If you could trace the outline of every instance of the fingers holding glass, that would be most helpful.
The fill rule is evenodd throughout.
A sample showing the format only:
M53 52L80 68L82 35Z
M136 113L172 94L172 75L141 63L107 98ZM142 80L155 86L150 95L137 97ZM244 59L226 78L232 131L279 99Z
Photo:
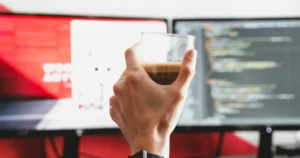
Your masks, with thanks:
M188 86L189 88L189 85L195 73L195 69L196 63L197 54L196 50L192 50L194 49L190 50L185 54L185 55L181 64L179 74L177 78L173 84L177 89L187 89Z
M124 121L123 123L124 119L123 114L121 108L121 106L116 96L112 96L110 99L110 115L112 119L120 128L123 127Z
M141 65L139 60L138 57L138 53L141 53L141 45L140 43L136 43L135 45L125 51L125 55L126 65L127 69L134 70L136 70L141 69Z

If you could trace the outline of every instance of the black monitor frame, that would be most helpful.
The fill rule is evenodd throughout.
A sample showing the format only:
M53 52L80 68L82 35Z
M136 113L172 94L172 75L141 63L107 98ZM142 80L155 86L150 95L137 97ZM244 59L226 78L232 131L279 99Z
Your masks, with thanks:
M28 129L18 130L20 129L12 130L0 130L0 138L15 137L26 137L47 136L64 136L79 137L85 135L89 135L102 134L106 135L115 134L121 134L121 131L117 128L104 128L98 129L100 128L90 129L79 128L77 129L73 129L51 130L42 130ZM0 12L0 16L27 16L46 17L65 18L69 18L91 20L98 20L96 19L105 20L107 19L110 20L114 19L119 20L157 20L166 22L167 30L165 31L169 32L168 21L166 18L145 17L141 17L119 16L106 16L88 15L84 15L62 14L44 14L36 13L38 14L32 13L18 13Z
M175 27L175 23L182 21L198 21L202 22L209 21L220 22L227 21L232 22L237 21L241 22L246 21L253 21L251 20L258 21L263 21L280 20L300 20L300 17L268 17L252 18L254 17L242 18L238 17L236 18L178 18L172 19L172 28L171 32L174 33L175 33L174 31Z

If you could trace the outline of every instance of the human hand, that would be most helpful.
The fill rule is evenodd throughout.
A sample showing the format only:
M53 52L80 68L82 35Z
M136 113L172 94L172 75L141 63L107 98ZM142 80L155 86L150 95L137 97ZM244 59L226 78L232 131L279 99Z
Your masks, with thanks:
M169 156L169 140L172 132L176 126L181 114L184 102L187 95L188 88L195 72L196 58L196 50L191 50L187 52L183 60L178 77L174 83L170 85L160 85L152 80L137 59L136 55L140 50L140 45L139 43L125 51L126 68L118 82L116 82L113 88L114 94L110 99L110 106L111 104L110 113L111 117L121 130L125 138L129 144L132 155L141 150L146 150L147 152L167 157Z

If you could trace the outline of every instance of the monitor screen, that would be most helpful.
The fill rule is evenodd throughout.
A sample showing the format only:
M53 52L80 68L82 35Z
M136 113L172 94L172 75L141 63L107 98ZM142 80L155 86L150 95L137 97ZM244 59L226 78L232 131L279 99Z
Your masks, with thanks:
M227 19L205 20L186 20L182 19L174 21L173 32L180 34L188 34L196 36L196 48L198 52L196 74L193 80L189 93L179 124L179 126L225 126L277 125L300 125L300 70L300 19L289 19L247 19L241 20L237 19L225 20Z
M114 128L118 126L111 120L109 113L109 98L113 95L112 88L113 84L119 79L125 67L124 53L126 49L140 40L141 32L167 32L167 25L166 20L160 19L124 18L98 18L84 17L33 15L12 15L2 14L0 18L0 122L0 130L5 130L10 129L17 130L21 129L36 130L59 130L82 129L91 129Z

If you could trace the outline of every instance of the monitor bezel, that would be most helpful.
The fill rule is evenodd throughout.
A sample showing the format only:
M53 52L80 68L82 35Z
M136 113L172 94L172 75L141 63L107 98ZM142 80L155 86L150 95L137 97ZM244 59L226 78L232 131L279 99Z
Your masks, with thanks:
M228 17L220 18L175 18L171 20L172 30L169 30L173 33L176 33L174 32L175 28L175 24L176 22L185 21L214 21L218 22L227 21L233 22L234 21L263 21L280 20L300 20L300 17L296 16L292 16L288 17L242 17L226 18Z
M63 129L59 130L55 129L44 130L28 129L18 129L0 130L0 137L25 137L46 136L80 136L87 135L102 134L106 135L115 134L121 134L121 132L119 128L115 128L111 127L113 128L96 128L88 129L90 128L67 129ZM100 19L103 20L145 20L145 21L149 20L160 21L164 21L166 24L166 30L168 34L170 32L168 20L167 18L151 17L145 17L141 16L137 17L129 16L107 16L89 15L67 14L55 14L33 13L18 13L4 12L0 12L0 16L22 16L35 17L33 16L40 17L45 17L66 18L77 18L89 20L89 19L94 20Z
M38 13L29 13L15 12L17 13L11 12L0 12L0 16L4 15L13 16L33 16L50 17L54 17L71 18L76 18L93 19L105 19L109 20L113 19L134 20L156 20L165 21L168 25L168 19L166 18L154 17L146 16L148 17L140 16L107 16L93 15L89 15L81 14L83 15L75 14L56 14Z
M299 130L300 128L300 122L299 125L276 124L254 125L256 124L250 125L219 125L211 125L213 126L201 125L181 126L179 125L176 127L175 132L224 132L245 131L263 131L267 129L265 128L272 128L273 131L282 131L295 130ZM171 30L172 33L176 33L175 30L175 24L178 22L187 21L185 22L192 21L200 21L198 22L213 21L220 22L227 21L232 22L237 21L241 22L252 21L262 21L283 20L300 20L300 17L242 17L244 18L239 17L233 18L176 18L172 19Z
M59 130L33 130L29 129L17 130L1 130L0 133L0 138L18 137L22 137L26 138L31 137L58 136L66 136L79 137L91 135L122 135L121 129L117 128L104 128L102 129L81 129ZM197 133L202 132L200 133L213 132L224 132L247 131L258 131L256 132L266 131L267 128L271 128L273 132L274 131L295 131L300 129L300 125L235 125L227 125L211 126L207 126L203 125L205 126L178 126L175 128L173 133Z

